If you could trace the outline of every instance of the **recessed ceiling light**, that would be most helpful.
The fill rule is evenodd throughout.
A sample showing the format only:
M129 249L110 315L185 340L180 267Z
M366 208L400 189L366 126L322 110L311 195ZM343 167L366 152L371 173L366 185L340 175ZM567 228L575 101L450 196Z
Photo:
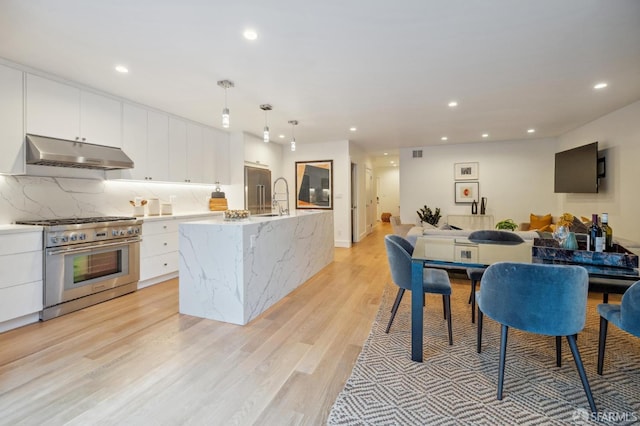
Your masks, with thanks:
M597 84L592 88L597 89L602 89L607 87L608 85L607 83L603 82Z
M448 139L448 137L446 136L444 136L442 137L441 138L442 141L447 141Z
M252 29L246 29L243 33L244 38L251 41L256 40L258 36L256 31Z
M389 154L386 152L385 151L383 155L387 156Z
M352 132L358 131L357 130L357 128L355 127L350 127L349 131L350 130Z
M129 72L128 68L122 65L117 65L116 67L115 65L115 70L120 73L127 73Z
M285 137L285 135L283 134L279 134L279 138L282 139L286 138Z
M482 138L488 138L489 136L489 134L488 133L484 133L480 136L482 136Z
M527 130L527 133L535 133L535 129L531 128Z
M453 108L454 107L458 106L458 105L457 101L452 101L448 103L448 106Z
M392 159L390 162L391 164L395 164L395 163Z

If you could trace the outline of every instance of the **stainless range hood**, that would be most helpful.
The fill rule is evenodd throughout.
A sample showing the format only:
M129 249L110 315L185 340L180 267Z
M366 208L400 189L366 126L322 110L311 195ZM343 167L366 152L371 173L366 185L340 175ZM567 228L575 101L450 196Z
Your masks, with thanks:
M88 143L27 134L26 139L26 163L32 165L38 165L77 168L109 170L122 169L129 169L134 167L134 162L119 148L97 145Z

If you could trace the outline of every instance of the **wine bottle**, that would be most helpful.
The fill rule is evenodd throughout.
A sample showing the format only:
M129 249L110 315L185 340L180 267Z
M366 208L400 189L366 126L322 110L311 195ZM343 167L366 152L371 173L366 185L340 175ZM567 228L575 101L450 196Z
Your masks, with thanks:
M592 223L588 229L589 241L589 250L597 252L603 252L604 250L605 237L602 228L598 224L598 214L592 214Z
M613 251L613 244L612 237L613 233L612 229L608 224L608 213L602 213L601 218L602 225L601 225L605 239L605 244L604 251Z

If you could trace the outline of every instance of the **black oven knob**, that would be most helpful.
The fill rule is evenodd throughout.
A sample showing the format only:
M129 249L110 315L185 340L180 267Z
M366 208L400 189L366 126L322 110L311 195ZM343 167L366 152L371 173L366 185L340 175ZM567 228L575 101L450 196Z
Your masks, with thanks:
M66 236L62 236L60 239L61 242L66 242L68 241L68 237Z
M113 230L112 232L112 236L118 236L118 232L117 230Z
M135 228L135 234L139 234L140 233L140 229L139 228Z
M79 235L79 240L85 240L86 238L86 234L83 233Z
M127 234L132 235L133 233L133 229L128 229L127 232Z
M58 242L58 238L56 237L51 237L51 241L54 245L55 244Z
M78 238L79 237L75 234L73 234L70 236L70 240L72 241L76 241Z

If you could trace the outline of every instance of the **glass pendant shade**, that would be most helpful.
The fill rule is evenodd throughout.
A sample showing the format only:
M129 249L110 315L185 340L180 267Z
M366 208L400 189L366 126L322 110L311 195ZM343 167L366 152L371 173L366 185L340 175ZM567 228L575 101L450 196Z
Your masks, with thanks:
M269 127L267 126L264 127L263 135L263 139L264 143L269 143L270 139Z
M296 144L295 139L293 139L290 144L291 148L291 150L292 152L296 150Z
M229 109L225 107L223 110L222 115L222 124L223 128L229 128L230 122Z

